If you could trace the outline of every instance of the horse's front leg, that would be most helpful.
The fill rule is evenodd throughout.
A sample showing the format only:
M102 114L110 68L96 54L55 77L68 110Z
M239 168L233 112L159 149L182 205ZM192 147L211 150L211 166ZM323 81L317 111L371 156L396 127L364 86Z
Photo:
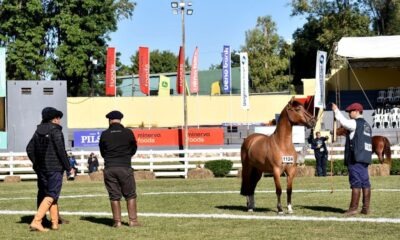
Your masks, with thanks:
M280 178L281 172L279 168L275 168L273 171L274 180L275 184L277 199L277 204L278 214L283 214L283 211L281 203L281 198L282 190L280 182Z
M287 203L288 213L291 214L293 213L292 204L291 205L292 188L293 180L295 176L296 172L296 167L294 166L290 168L289 168L287 172Z

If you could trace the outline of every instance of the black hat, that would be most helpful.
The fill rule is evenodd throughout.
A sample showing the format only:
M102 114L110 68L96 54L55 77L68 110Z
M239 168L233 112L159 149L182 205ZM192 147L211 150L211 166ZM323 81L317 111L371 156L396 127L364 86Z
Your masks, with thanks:
M123 118L123 114L119 111L115 110L110 112L106 115L106 118L111 119L109 120L114 119L121 119Z
M45 107L42 111L42 121L46 122L58 117L61 118L63 117L63 113L60 111L52 107Z

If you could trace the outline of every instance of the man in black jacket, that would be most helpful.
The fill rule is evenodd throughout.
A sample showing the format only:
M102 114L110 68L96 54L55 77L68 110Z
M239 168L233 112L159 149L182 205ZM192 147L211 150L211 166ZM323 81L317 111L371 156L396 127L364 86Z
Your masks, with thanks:
M120 201L123 195L127 203L129 222L130 227L140 226L137 220L136 187L131 161L132 156L136 153L137 147L136 140L132 131L121 124L121 119L123 118L123 114L118 111L112 111L105 116L109 119L109 128L101 134L99 145L101 155L104 159L105 168L104 169L104 182L109 195L114 222L113 227L121 227L121 210Z
M316 162L317 176L326 176L326 170L328 157L328 153L326 145L326 141L328 140L328 137L321 137L321 136L320 132L316 132L316 138L313 137L313 132L312 130L308 140L309 144L311 144L311 148L314 150L314 154L316 159Z
M65 143L61 125L60 124L63 113L52 107L47 107L42 110L42 122L37 127L37 129L27 146L27 155L33 164L33 168L37 175L38 195L38 199L41 199L36 215L30 225L30 229L43 232L49 231L42 226L42 220L45 216L48 210L50 213L52 224L51 228L54 230L58 230L58 223L59 219L58 212L58 206L57 202L60 195L62 184L63 173L65 170L70 171L71 170L65 149Z

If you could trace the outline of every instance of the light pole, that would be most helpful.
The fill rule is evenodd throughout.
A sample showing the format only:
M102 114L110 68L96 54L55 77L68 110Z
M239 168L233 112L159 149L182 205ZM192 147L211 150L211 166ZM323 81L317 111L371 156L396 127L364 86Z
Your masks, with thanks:
M187 93L186 80L185 49L185 14L189 15L193 15L192 2L188 1L181 0L180 2L171 2L171 6L173 11L173 14L177 15L180 11L181 16L182 36L182 55L184 56L183 69L184 74L183 79L183 95L184 115L184 146L184 150L188 150L189 140L188 136L187 111Z

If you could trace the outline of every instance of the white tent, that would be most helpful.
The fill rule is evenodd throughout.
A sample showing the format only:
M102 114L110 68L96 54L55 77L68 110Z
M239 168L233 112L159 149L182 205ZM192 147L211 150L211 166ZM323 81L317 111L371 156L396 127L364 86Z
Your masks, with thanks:
M338 43L337 54L344 57L351 58L359 59L394 58L400 58L400 38L399 34L394 36L385 36L363 37L343 37Z

